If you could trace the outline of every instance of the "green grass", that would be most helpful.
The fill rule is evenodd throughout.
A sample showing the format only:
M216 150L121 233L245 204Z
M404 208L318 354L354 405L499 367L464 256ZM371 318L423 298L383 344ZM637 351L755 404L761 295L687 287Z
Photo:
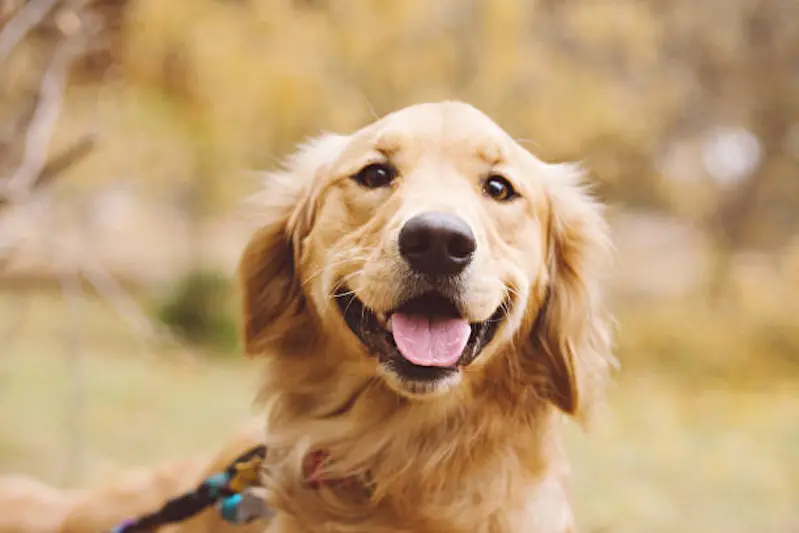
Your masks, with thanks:
M621 374L610 392L608 412L586 433L570 427L567 440L572 453L577 514L586 531L624 533L722 532L727 533L793 533L799 526L799 399L795 377L743 386L744 380L683 379L677 370L662 374L639 364L630 372ZM256 365L234 358L194 364L168 354L143 351L125 325L105 303L89 301L82 314L85 354L87 483L115 469L212 450L252 414L250 404L255 382ZM0 473L27 473L59 485L72 484L64 479L70 390L64 348L66 307L49 296L7 296L0 299L0 324L8 324L16 339L4 343L0 371Z
M718 384L677 383L673 379L652 374L622 377L610 398L610 408L604 419L586 434L573 433L570 440L575 474L574 487L579 515L589 531L636 532L794 532L799 526L799 435L799 398L795 382L775 383L767 390L728 389Z
M82 479L89 481L115 468L145 464L198 452L207 452L222 444L233 430L252 415L251 404L255 385L254 365L247 368L240 359L233 364L222 361L205 362L178 355L172 351L153 352L158 348L139 342L110 305L89 299L81 312L84 393L87 468ZM0 437L0 472L28 473L60 485L71 484L72 480L64 478L69 448L69 411L74 397L70 378L72 370L67 357L66 343L71 325L67 323L64 304L50 295L5 297L1 299L0 323L14 326L11 339L5 339L0 364L0 427L5 428Z

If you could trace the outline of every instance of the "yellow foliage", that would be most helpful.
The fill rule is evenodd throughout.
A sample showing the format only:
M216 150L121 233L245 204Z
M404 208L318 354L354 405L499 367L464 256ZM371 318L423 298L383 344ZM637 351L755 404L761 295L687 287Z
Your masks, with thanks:
M530 31L530 23L536 15L534 4L507 0L472 3L473 11L458 2L374 2L363 0L332 2L328 9L303 8L290 1L256 1L249 7L208 0L166 3L159 0L136 0L126 24L124 55L126 79L132 86L163 86L184 115L210 140L219 169L266 164L304 136L319 129L349 130L370 119L372 106L379 114L422 99L467 98L496 116L514 133L539 143L544 156L558 159L579 157L581 142L603 136L636 138L641 135L641 123L632 119L641 107L599 69L586 69L556 50L543 46ZM564 29L589 46L609 44L625 51L624 43L634 38L636 64L650 60L660 38L651 14L634 2L573 8ZM613 181L614 174L601 177Z
M751 206L746 231L789 232L797 206L797 154L786 131L799 122L799 90L794 73L799 36L791 0L579 0L128 0L114 67L93 85L76 80L68 91L51 151L58 151L86 133L97 135L97 149L59 181L57 193L86 193L86 212L98 221L85 246L114 273L149 283L174 279L200 254L204 263L231 271L249 231L231 222L242 196L257 185L243 170L270 168L302 138L323 131L350 131L396 108L426 100L466 99L487 112L531 150L547 160L583 160L610 202L669 211L661 218L682 221L678 232L636 216L616 233L626 273L617 283L618 351L622 366L608 429L578 447L577 501L590 531L786 531L795 529L799 473L795 466L797 356L799 348L799 240L770 254L730 254L729 283L718 300L710 301L706 288L713 280L708 258L716 255L708 229L726 192L702 166L700 138L710 126L741 125L760 137L767 188L743 196L742 207ZM99 301L86 305L86 349L89 360L90 428L98 454L130 464L201 448L244 417L249 393L240 383L253 369L216 365L186 378L184 368L140 358L130 335ZM0 466L19 467L52 478L58 465L61 438L52 429L53 412L63 403L63 370L37 360L62 350L64 307L24 294L32 319L9 360L8 438L0 445ZM16 102L35 89L48 56L35 45L17 47L0 74L0 122L20 113ZM132 184L139 195L130 206L93 209L93 194L115 180ZM153 439L130 430L141 423L171 438ZM21 303L7 296L5 321L13 324ZM62 241L84 229L55 223ZM174 207L188 197L194 202L188 214ZM56 206L80 220L74 203Z

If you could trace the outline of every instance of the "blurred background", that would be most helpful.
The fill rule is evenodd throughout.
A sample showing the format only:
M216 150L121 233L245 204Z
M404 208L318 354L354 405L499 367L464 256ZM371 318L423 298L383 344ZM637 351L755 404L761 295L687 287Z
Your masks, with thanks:
M347 132L408 103L449 98L465 99L485 111L535 154L548 161L583 161L609 208L619 258L610 296L618 319L618 353L622 368L610 392L609 409L586 434L570 427L577 512L585 532L799 532L799 18L799 1L783 0L405 0L396 3L361 0L0 0L0 473L28 474L65 488L93 483L114 470L213 450L250 416L257 366L240 356L234 265L251 228L239 204L259 186L257 171L272 167L303 138L323 130Z

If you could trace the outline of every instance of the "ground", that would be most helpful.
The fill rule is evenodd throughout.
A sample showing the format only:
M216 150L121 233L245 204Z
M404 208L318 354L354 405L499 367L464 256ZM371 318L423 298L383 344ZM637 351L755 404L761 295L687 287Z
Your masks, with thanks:
M607 412L586 433L572 426L567 434L574 465L574 489L578 516L586 532L708 533L792 533L799 530L799 426L796 422L799 402L795 380L772 380L768 386L744 387L724 381L683 380L677 372L666 374L632 364L633 371L619 373L610 394ZM83 324L86 414L84 447L86 465L82 481L67 470L72 399L64 339L72 326L65 320L65 307L48 297L17 294L0 297L0 324L5 329L0 372L0 473L26 473L61 486L91 482L116 469L210 450L224 442L228 434L252 415L251 401L258 366L239 357L193 364L171 352L162 354L138 343L107 303L88 302L76 323Z

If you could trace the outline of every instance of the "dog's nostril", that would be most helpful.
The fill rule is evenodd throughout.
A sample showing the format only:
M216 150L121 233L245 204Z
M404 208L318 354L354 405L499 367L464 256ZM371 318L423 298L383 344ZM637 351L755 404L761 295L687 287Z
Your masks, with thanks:
M399 251L414 271L433 277L453 276L461 272L469 263L476 248L476 240L468 224L461 218L455 215L436 212L428 212L416 216L407 221L400 232L399 239Z
M462 259L467 259L473 254L476 248L476 243L472 235L457 234L453 235L448 247L448 252L453 258Z
M400 248L403 255L408 254L417 254L424 253L430 246L430 236L428 232L422 231L404 231L401 235L400 244Z

